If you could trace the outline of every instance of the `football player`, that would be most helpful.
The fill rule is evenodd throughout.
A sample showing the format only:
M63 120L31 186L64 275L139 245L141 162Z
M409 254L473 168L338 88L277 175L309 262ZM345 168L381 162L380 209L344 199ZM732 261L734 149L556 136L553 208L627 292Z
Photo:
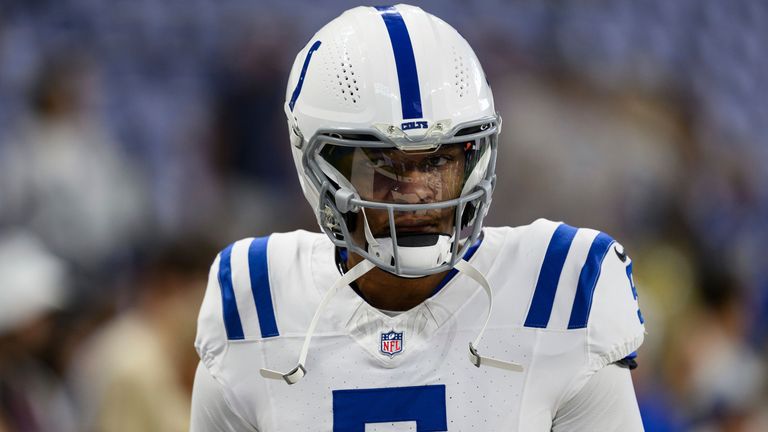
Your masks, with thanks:
M196 346L201 359L193 392L192 431L200 431L566 431L638 431L642 426L629 371L645 333L631 274L631 262L620 245L605 233L541 219L522 227L483 228L494 186L497 139L501 126L486 77L471 47L450 25L414 6L352 8L323 27L297 56L288 83L285 105L291 148L302 187L323 233L299 231L237 241L223 250L214 261L199 319Z

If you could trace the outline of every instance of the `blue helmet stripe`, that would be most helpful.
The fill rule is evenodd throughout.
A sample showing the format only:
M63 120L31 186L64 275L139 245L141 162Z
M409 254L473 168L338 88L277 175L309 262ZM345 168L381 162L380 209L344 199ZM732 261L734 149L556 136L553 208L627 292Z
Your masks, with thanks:
M545 254L538 278L530 308L524 325L527 327L546 328L551 314L561 273L571 245L578 229L565 224L560 224L553 234Z
M279 336L271 294L269 279L267 253L267 248L269 237L262 237L254 239L249 247L248 256L250 280L252 293L256 307L259 324L262 338Z
M231 255L233 244L223 250L220 255L218 278L221 292L224 322L228 340L240 340L244 339L244 334L238 310L233 286L231 268Z
M604 233L601 233L596 236L591 246L585 263L581 270L579 278L575 297L568 325L568 329L585 328L587 324L593 297L597 281L600 275L603 260L614 241L611 237Z
M399 85L403 119L414 119L423 117L419 83L413 48L407 27L400 13L392 6L376 6L375 8L379 11L386 26L394 52Z
M296 102L301 92L304 80L309 64L313 54L321 45L321 41L318 40L312 45L307 54L302 67L300 74L299 79L293 92L291 98L289 102L289 107L292 112Z

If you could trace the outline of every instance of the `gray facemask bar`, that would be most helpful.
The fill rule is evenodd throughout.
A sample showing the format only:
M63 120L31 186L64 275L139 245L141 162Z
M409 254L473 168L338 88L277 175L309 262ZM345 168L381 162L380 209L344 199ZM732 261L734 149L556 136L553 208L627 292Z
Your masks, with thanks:
M440 137L430 136L426 137L432 144L428 147L424 142L411 139L392 139L376 128L341 130L337 129L319 130L308 142L302 154L302 166L313 185L319 192L319 210L321 228L336 246L346 248L372 262L378 267L396 275L416 277L448 271L456 265L479 236L482 229L482 223L491 202L492 191L495 185L495 167L497 155L497 139L501 120L499 115L457 125ZM418 150L437 149L440 145L485 139L489 138L490 157L484 178L467 195L447 201L421 204L402 204L377 202L362 200L354 191L336 187L321 169L316 159L323 144L328 144L351 147L378 148L399 148L403 150ZM451 257L448 262L428 269L403 267L398 254L398 247L394 247L394 265L370 254L363 246L354 243L343 215L350 212L356 213L365 208L386 210L388 214L390 234L394 245L398 244L394 216L395 212L409 212L425 210L455 209ZM462 216L468 204L475 205L475 214L469 223L472 227L471 234L465 239L461 239ZM462 130L487 124L490 126L477 132L456 137L456 133ZM349 135L375 136L380 141L355 140L342 138Z

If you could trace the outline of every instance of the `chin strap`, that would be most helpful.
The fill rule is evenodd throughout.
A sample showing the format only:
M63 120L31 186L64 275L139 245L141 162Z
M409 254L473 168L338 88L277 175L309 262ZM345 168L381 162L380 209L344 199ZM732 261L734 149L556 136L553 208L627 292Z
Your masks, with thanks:
M326 292L316 310L306 334L299 358L297 366L290 371L285 373L265 368L260 368L260 375L265 378L280 380L284 380L289 384L294 384L306 375L307 372L305 366L310 342L319 320L321 313L331 299L340 288L348 285L375 267L375 265L367 260L363 260L338 279L334 285Z
M279 380L283 380L289 384L295 384L305 376L307 372L305 365L311 339L315 331L322 312L339 289L348 285L374 268L374 264L367 260L363 260L338 279L335 283L324 295L314 314L303 343L297 366L286 373L264 368L260 368L260 375L265 378ZM483 326L475 341L469 344L469 359L477 367L484 365L512 371L523 372L523 366L514 362L500 360L482 356L478 352L476 348L480 343L491 316L493 305L493 298L489 283L483 275L464 259L456 264L455 268L468 276L482 286L489 300L488 313Z
M365 208L361 207L361 211L363 216L364 226L364 233L366 240L375 253L379 247L379 244L372 233L368 222L366 213L365 212Z
M462 272L482 286L489 300L487 316L479 334L474 341L469 343L469 360L478 368L482 365L518 372L523 372L523 366L515 362L500 360L488 357L481 356L476 348L480 343L490 319L493 307L493 295L489 284L485 277L481 273L465 260L461 259L456 265L455 268Z

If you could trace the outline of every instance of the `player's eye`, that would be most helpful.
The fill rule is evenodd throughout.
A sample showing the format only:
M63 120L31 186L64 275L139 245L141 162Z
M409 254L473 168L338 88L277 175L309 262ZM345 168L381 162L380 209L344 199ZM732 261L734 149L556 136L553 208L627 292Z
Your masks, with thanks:
M454 159L448 155L435 155L428 158L424 161L424 166L428 168L438 168L443 167Z
M372 156L367 159L366 164L370 168L382 168L391 166L391 163L389 159L383 156Z

